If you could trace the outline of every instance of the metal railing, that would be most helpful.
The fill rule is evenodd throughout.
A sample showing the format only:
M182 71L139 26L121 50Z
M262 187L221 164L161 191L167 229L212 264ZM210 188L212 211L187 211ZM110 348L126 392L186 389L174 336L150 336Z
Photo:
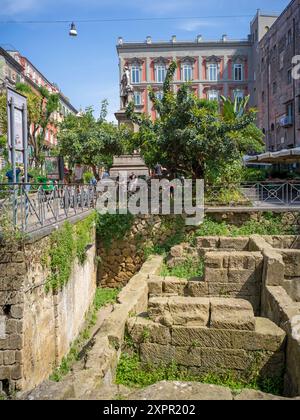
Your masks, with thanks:
M207 186L206 189L205 200L207 204L216 205L241 206L246 206L267 207L272 206L276 207L281 206L289 207L300 206L300 182L275 182L268 181L264 182L253 182L236 184L232 184L216 186Z
M94 187L89 185L59 185L55 186L42 184L0 184L0 216L4 217L22 232L31 233L44 227L52 225L95 208L96 204L96 191Z
M96 187L89 185L59 185L37 184L0 184L0 232L1 230L1 219L5 218L8 223L26 233L31 233L65 220L82 213L87 212L97 207L97 199L101 194ZM205 186L205 206L210 207L249 207L275 209L281 207L287 208L300 206L300 182L256 182L252 183L231 184L216 186Z

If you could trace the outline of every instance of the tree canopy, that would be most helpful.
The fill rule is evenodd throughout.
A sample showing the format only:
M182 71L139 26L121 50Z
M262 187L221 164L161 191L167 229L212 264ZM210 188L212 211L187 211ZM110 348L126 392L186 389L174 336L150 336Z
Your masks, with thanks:
M262 132L255 127L256 112L252 109L246 110L247 103L241 104L230 113L230 102L226 103L227 112L222 113L218 102L205 100L197 98L191 91L189 84L183 84L175 94L172 82L177 66L174 61L169 67L163 89L163 96L162 101L156 97L155 93L152 89L149 95L158 118L153 122L149 116L135 113L133 103L129 104L127 111L127 116L140 127L139 133L132 137L132 148L139 148L148 165L153 166L158 162L167 168L171 175L182 174L189 177L198 178L205 177L207 181L218 176L223 171L225 166L232 165L241 160L241 155L253 151L262 151ZM231 103L231 107L235 107L235 103Z
M91 166L96 177L97 173L97 167L105 165L110 166L114 155L120 155L123 151L123 147L121 139L121 133L115 125L106 121L107 107L107 103L105 100L102 104L101 114L99 120L95 119L92 108L88 108L81 116L76 116L69 114L60 125L60 129L58 137L58 153L65 157L71 168L76 164L81 164Z

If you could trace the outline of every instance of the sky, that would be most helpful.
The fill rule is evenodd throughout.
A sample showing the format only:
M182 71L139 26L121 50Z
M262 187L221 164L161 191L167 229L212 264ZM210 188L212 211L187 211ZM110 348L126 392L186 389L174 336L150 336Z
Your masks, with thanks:
M155 40L168 40L175 34L179 40L194 40L197 34L202 34L205 39L220 39L223 33L234 39L246 38L249 32L250 17L220 18L216 16L254 16L257 9L267 12L280 12L289 4L289 0L126 0L0 0L0 41L0 46L11 46L29 59L51 82L55 82L75 107L83 109L91 105L99 116L101 101L106 98L109 102L108 120L114 121L114 113L119 109L119 84L118 61L116 49L117 37L122 36L127 41L144 41L149 34ZM113 18L183 18L177 20L167 21L77 23L78 38L68 37L69 23L46 24L1 23L7 21L67 20L71 22L75 20ZM200 18L211 15L215 18ZM191 19L184 19L184 17L194 17Z

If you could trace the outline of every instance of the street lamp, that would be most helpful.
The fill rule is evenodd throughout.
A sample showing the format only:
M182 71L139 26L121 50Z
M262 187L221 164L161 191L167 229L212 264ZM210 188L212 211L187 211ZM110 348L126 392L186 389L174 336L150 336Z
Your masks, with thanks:
M75 23L73 21L70 28L69 35L72 37L76 37L78 34Z

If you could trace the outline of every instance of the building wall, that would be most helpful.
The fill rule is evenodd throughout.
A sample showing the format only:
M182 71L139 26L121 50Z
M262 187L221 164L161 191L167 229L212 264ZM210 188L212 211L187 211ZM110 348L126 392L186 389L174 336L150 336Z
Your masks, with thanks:
M293 65L292 60L293 57L300 54L300 0L294 0L290 4L265 35L260 41L258 51L257 74L257 104L260 112L259 113L258 126L265 131L267 150L273 151L300 146L300 81L292 79L291 74ZM285 119L291 112L291 118ZM292 106L292 112L288 110Z
M195 94L200 98L209 98L209 91L216 91L219 95L234 96L234 90L241 90L244 96L253 91L253 72L251 60L252 56L252 43L248 41L230 41L226 40L217 42L189 42L151 43L123 44L118 46L118 50L120 61L120 78L126 65L130 68L137 67L140 69L140 82L136 83L131 79L135 92L141 92L142 96L142 104L137 109L150 115L155 119L155 113L151 102L148 97L149 85L157 92L162 91L163 83L158 83L156 71L158 65L163 65L167 68L173 60L178 66L174 79L173 86L175 92L184 82L182 68L185 64L191 66L192 79L191 80L191 87ZM218 64L218 81L210 81L207 69L208 64ZM242 81L234 80L234 64L242 64Z

